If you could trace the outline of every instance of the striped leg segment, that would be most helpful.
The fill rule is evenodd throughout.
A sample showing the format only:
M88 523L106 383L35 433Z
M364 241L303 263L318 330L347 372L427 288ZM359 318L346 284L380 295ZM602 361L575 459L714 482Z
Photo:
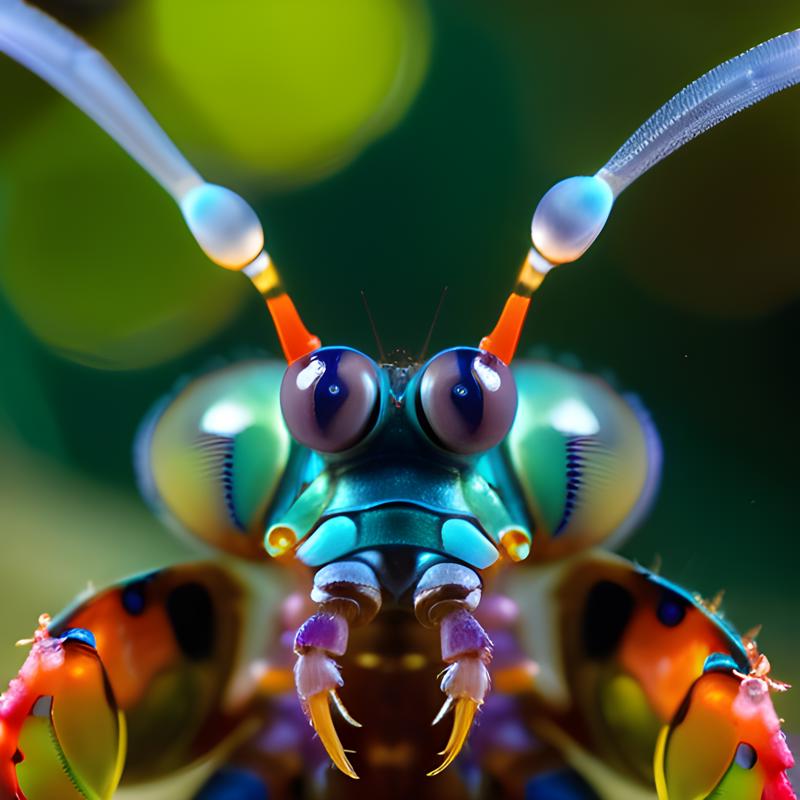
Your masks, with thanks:
M323 568L315 575L312 599L320 604L320 611L308 619L299 629L295 638L294 648L297 658L295 669L295 680L297 692L307 716L334 764L345 774L354 779L359 778L346 754L333 723L330 706L331 702L349 724L360 728L359 723L351 717L337 692L344 682L334 658L343 656L347 649L350 625L368 623L377 613L381 604L380 587L373 571L365 564L358 562L336 562Z
M447 698L434 723L438 722L450 709L454 708L454 720L451 735L444 750L439 754L445 757L442 764L428 774L433 777L446 769L460 752L470 731L477 711L482 705L489 690L490 680L488 666L491 660L492 642L475 618L466 610L460 609L446 616L440 626L443 660L449 664L442 675L441 688Z
M490 686L489 666L493 645L487 634L472 614L480 602L482 586L479 576L472 570L462 565L446 562L433 565L419 580L414 597L415 614L424 625L438 626L440 630L442 659L448 665L442 674L441 688L447 697L433 724L437 724L450 710L454 712L453 728L447 743L440 755L444 756L442 763L427 775L434 776L445 770L459 754L470 731L477 711L483 703Z

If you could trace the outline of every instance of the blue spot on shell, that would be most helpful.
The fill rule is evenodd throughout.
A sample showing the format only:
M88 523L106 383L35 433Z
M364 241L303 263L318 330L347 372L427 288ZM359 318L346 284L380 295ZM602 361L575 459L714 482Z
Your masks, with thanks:
M657 609L657 616L660 622L666 627L672 628L677 626L682 622L686 615L686 605L678 596L671 593L665 593L661 600Z
M73 628L63 632L59 638L62 642L75 641L88 645L93 648L96 648L96 641L93 633L87 629L79 628Z

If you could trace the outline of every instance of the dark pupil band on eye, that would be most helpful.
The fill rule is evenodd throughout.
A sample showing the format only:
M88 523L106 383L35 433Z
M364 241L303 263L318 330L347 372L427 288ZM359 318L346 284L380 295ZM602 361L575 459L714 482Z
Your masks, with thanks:
M456 409L466 424L471 433L476 431L482 422L484 407L482 390L471 369L471 365L474 353L467 351L456 352L457 363L459 374L459 381L453 387L451 391L451 399Z
M325 370L318 380L314 390L314 414L319 427L323 432L330 425L338 412L349 396L348 387L339 379L338 370L342 355L342 351L328 351L319 354L317 358L325 364Z

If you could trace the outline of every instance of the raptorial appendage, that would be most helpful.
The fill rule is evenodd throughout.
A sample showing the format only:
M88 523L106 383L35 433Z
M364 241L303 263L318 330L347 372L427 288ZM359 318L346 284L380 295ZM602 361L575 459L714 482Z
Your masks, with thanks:
M333 702L350 724L359 725L347 712L337 692L344 682L334 658L343 656L347 648L349 629L347 620L340 614L321 612L308 619L300 628L295 639L295 651L298 657L295 669L296 689L311 723L334 763L343 772L354 779L358 777L348 759L333 725L329 703Z
M482 586L479 576L467 567L452 563L439 563L427 570L418 583L414 596L415 613L422 624L440 627L442 660L448 665L442 674L441 687L447 698L433 722L437 724L452 709L454 713L453 727L447 744L440 754L445 757L442 763L427 775L436 776L450 765L460 752L468 736L477 711L483 703L490 687L489 665L492 655L492 642L480 624L472 615L480 602Z
M359 562L340 562L327 565L315 575L311 599L320 604L320 610L303 623L296 634L294 648L298 658L295 667L295 682L298 695L309 719L334 764L344 773L354 779L359 778L347 756L333 724L330 707L332 701L346 722L358 727L359 723L351 717L338 694L338 690L344 683L339 668L334 659L343 656L347 649L350 625L366 624L377 614L381 604L381 590L375 574L367 565Z
M460 609L449 614L442 621L440 625L443 662L450 664L443 673L441 688L447 698L435 720L434 724L444 717L450 708L454 708L454 719L452 731L446 746L440 754L444 756L442 764L427 775L434 776L446 769L461 751L471 728L477 711L483 703L490 687L490 678L488 668L492 653L492 643L485 631L468 610Z
M734 800L796 800L785 773L793 763L769 695L787 687L769 676L769 662L757 649L753 632L742 636L721 613L719 596L710 602L663 577L610 554L592 551L568 561L509 577L503 588L529 610L527 623L516 630L525 655L537 660L538 674L532 674L529 665L506 672L493 669L497 690L519 699L518 709L536 743L514 760L500 760L501 780L516 771L520 778L510 786L520 792L527 784L526 774L538 779L540 765L529 767L534 746L548 746L592 788L589 797L651 797L658 781L659 800L703 800L723 797ZM495 665L506 658L503 634L487 619L486 625L497 641ZM480 735L477 743L482 750L486 736Z
M25 662L0 699L0 796L14 800L45 800L94 797L103 800L112 796L120 780L125 754L125 721L118 710L92 634L87 630L75 628L53 637L48 630L50 617L42 615L33 639L19 643L32 645Z
M336 659L345 656L351 627L370 622L381 608L382 587L373 569L362 561L330 563L315 575L311 598L319 604L319 610L301 625L295 637L295 683L303 708L334 764L350 778L358 778L334 727L331 711L333 705L348 723L360 727L347 711L338 693L344 682ZM464 746L477 712L485 700L490 687L489 668L493 645L488 635L472 614L480 602L482 585L479 574L463 565L441 561L427 569L416 583L413 593L414 612L419 622L428 628L438 628L445 668L441 675L441 689L447 698L432 724L438 723L452 710L453 725L448 741L440 754L445 758L429 775L437 775L451 764Z
M784 691L787 685L772 680L764 670L765 661L758 657L750 674L741 674L731 658L714 654L707 660L703 675L695 681L670 725L663 728L659 737L654 760L655 779L659 800L680 800L691 797L729 797L744 800L797 800L786 773L795 763L781 729L781 721L776 714L770 695L770 691Z

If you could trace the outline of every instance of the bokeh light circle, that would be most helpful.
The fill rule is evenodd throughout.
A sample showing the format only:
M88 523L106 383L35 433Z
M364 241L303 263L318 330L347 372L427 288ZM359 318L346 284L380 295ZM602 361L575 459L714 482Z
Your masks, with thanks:
M178 118L170 128L183 143L204 145L202 138L214 139L220 148L216 156L232 155L257 176L268 176L285 183L303 182L324 175L348 162L367 144L393 127L406 111L418 91L428 65L431 42L430 25L426 8L421 0L318 0L253 3L249 0L230 0L224 4L149 0L140 11L147 19L148 42L174 89L203 123L199 128L193 120L184 132Z

